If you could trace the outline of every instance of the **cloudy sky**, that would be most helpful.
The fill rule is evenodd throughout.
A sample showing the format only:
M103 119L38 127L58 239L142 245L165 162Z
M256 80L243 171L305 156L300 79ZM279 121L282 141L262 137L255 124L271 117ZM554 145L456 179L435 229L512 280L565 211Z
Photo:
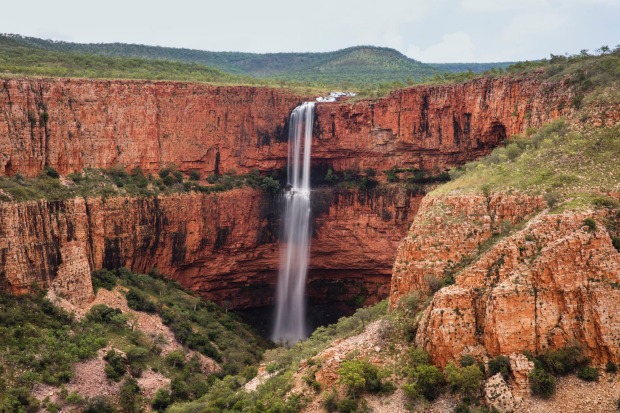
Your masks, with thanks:
M583 49L593 50L603 45L614 47L620 43L620 0L317 0L309 1L277 0L247 1L233 0L205 1L111 0L95 2L80 0L11 1L3 4L0 16L0 32L86 43L119 42L191 48L219 51L277 52L328 51L363 44L392 47L412 58L426 62L480 62L525 60L546 57L550 54L576 53Z

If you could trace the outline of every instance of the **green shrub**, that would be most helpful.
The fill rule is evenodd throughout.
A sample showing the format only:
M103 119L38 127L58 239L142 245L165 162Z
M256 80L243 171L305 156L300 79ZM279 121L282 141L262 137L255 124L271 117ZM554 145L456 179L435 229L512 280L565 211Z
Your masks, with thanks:
M119 328L124 326L126 322L126 318L119 309L115 308L111 308L104 304L99 304L92 306L86 316L86 320L91 322L103 324L108 325L112 325Z
M131 287L125 294L127 299L127 303L130 308L134 310L139 311L150 313L156 312L156 308L154 303L149 299L147 295Z
M87 401L86 405L81 413L116 413L116 409L112 403L107 397L99 396L95 396Z
M596 221L592 218L587 218L583 221L583 225L587 227L590 232L595 231L597 227Z
M556 387L556 382L555 378L544 370L536 367L532 371L529 376L530 384L531 389L533 394L541 397L546 399L551 397L555 393Z
M355 413L357 410L359 402L357 399L344 398L337 402L337 409L339 413Z
M616 236L612 237L612 244L615 248L616 250L620 252L620 237Z
M130 364L140 363L145 361L149 355L149 350L145 348L137 346L133 346L128 349L126 353L127 359Z
M326 395L323 404L327 412L331 413L335 412L338 408L337 404L338 400L337 399L337 395L335 391L332 391Z
M60 177L60 174L53 168L49 166L46 166L44 170L45 175L52 178L57 179Z
M454 363L449 363L446 367L444 371L447 383L453 392L462 394L464 397L468 398L475 397L479 391L484 377L483 373L477 365L470 365L466 367L459 368L454 365Z
M141 400L140 395L141 391L139 386L136 380L132 377L128 377L123 383L121 387L120 392L119 402L122 412L127 413L138 413L142 411L141 406Z
M615 373L618 371L618 367L617 366L614 362L610 361L606 363L605 370L608 373Z
M509 381L511 370L510 361L508 357L504 356L498 356L488 361L489 372L490 376L494 376L496 374L501 373L501 374L505 381Z
M189 172L189 179L193 181L199 181L201 176L200 177L200 172L195 170L193 170Z
M430 362L430 357L428 353L421 349L416 347L412 347L409 352L409 367L416 367L422 365L428 365Z
M125 375L127 368L125 359L118 352L112 349L105 354L104 359L107 363L105 367L105 373L107 378L114 381L119 381Z
M92 272L91 277L94 292L97 292L99 288L103 288L111 291L117 284L117 278L114 272L110 271L106 269L102 269L97 271Z
M476 360L472 355L466 354L468 355L465 355L461 358L460 363L461 367L466 367L471 366L476 364Z
M598 369L595 368L590 366L580 368L577 372L577 376L582 380L591 382L598 381L599 377L599 373Z
M419 365L414 369L413 376L416 390L429 401L433 401L439 396L443 389L445 382L444 376L437 367L429 365Z
M174 369L183 369L183 368L185 364L185 356L183 352L178 350L177 350L170 352L165 358L165 363L169 366Z
M587 366L590 361L583 353L583 350L578 346L571 346L555 350L549 350L542 354L538 358L544 368L553 374L562 375L570 374L576 372L579 368Z
M455 408L454 412L457 413L471 413L471 411L468 405L468 404L461 402Z
M166 410L167 407L171 405L172 402L170 392L164 389L159 389L155 394L153 399L151 403L152 408L156 411L162 413Z

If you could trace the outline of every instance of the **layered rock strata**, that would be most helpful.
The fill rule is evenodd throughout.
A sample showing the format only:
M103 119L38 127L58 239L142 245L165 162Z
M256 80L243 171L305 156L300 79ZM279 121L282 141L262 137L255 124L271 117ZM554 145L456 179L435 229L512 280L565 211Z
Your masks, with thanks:
M278 222L278 200L259 191L247 188L209 195L196 193L154 198L97 198L0 204L0 283L3 288L19 293L29 291L35 286L46 287L55 284L57 292L87 300L92 296L89 273L96 269L125 267L144 272L156 268L185 287L230 307L265 305L271 302L279 264L277 240ZM326 294L338 302L359 295L376 299L387 296L391 269L397 244L404 234L417 208L421 195L398 187L380 188L370 191L346 190L324 190L314 206L315 222L310 268L310 295Z
M255 169L269 171L285 166L288 152L288 117L294 107L307 98L279 89L237 86L225 87L175 82L68 79L3 79L0 88L0 175L37 176L47 165L64 174L88 168L106 168L120 165L129 170L137 167L151 173L174 163L184 173L195 169L204 175L235 170L242 173ZM571 94L560 83L546 84L532 77L523 79L504 78L475 80L462 84L414 87L397 91L382 99L352 103L324 103L317 105L313 151L314 163L327 163L339 170L356 168L386 170L394 166L431 170L442 169L474 159L511 135L571 113Z

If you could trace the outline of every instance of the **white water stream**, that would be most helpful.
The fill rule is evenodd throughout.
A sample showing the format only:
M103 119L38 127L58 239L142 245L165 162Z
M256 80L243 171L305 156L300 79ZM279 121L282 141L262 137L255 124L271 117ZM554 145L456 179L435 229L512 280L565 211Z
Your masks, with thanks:
M310 245L310 167L314 106L314 102L305 102L292 111L289 126L289 148L287 174L288 178L287 189L285 193L285 210L283 230L281 242L281 260L277 287L275 327L272 337L273 341L285 344L293 344L307 337L305 289Z

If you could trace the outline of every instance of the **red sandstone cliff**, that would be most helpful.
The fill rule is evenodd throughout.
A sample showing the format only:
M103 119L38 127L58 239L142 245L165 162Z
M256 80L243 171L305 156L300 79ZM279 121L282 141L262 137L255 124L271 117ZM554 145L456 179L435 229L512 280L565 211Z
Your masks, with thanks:
M89 275L91 270L124 266L144 272L156 267L163 273L206 297L234 307L271 303L279 263L276 237L278 228L276 200L256 190L241 189L215 194L188 194L155 198L74 199L63 201L34 201L22 203L0 203L0 287L17 292L30 291L35 284L44 287L54 284L56 290L80 301L88 300L92 294ZM355 295L372 295L374 299L386 296L396 247L414 215L421 196L399 188L379 189L372 191L319 191L316 196L315 215L315 234L312 240L309 294L320 296L335 289L341 293L335 300L343 300Z
M48 164L63 174L87 168L103 168L120 165L130 169L137 167L153 172L168 164L176 164L182 171L197 170L207 174L235 169L241 173L256 168L265 171L285 166L287 154L287 120L292 109L305 98L282 90L252 87L216 87L202 84L114 80L110 81L75 79L4 79L0 88L0 175L12 175L18 172L34 177ZM545 84L534 78L518 79L476 79L463 84L415 87L397 91L377 101L322 104L317 105L313 151L313 161L331 163L337 170L358 167L385 170L393 166L442 169L474 159L496 145L507 136L570 113L570 92L560 84Z
M607 210L569 211L559 214L548 214L540 197L497 195L488 198L470 195L434 196L425 199L408 235L399 248L393 274L391 298L392 304L413 290L427 290L431 277L441 277L456 269L455 285L443 288L436 293L421 318L415 342L430 353L434 362L443 365L466 354L492 356L530 351L534 353L579 342L596 362L618 361L620 357L620 320L615 320L620 307L620 254L613 246L604 222L618 218ZM504 219L518 225L510 234L495 242L490 236L500 233L500 224ZM595 231L584 226L584 218L593 217L600 223Z

